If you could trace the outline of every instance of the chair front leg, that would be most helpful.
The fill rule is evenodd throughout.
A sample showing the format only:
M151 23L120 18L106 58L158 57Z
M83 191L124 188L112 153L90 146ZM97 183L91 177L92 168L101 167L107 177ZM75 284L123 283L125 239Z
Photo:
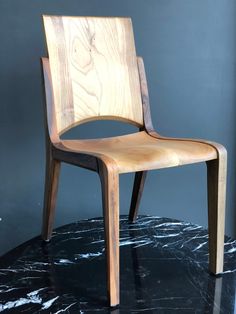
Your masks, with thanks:
M46 163L45 184L44 200L43 219L42 233L42 237L45 241L49 241L51 237L52 231L53 222L54 218L56 201L58 187L58 183L60 171L60 168L61 162L57 160L52 159L50 155L47 159Z
M102 190L103 208L104 217L105 237L106 250L107 270L107 285L109 301L111 306L115 306L119 304L119 176L117 172L103 164L99 165L99 173L101 181Z
M208 204L208 219L209 241L209 271L215 274L223 273L224 251L224 241L225 219L225 208L226 186L227 152L222 148L222 151L218 151L219 156L218 159L207 161Z
M130 222L134 222L136 220L141 199L145 182L147 171L139 171L141 172L136 172L135 175L133 189L132 195L130 208L129 215L129 220Z

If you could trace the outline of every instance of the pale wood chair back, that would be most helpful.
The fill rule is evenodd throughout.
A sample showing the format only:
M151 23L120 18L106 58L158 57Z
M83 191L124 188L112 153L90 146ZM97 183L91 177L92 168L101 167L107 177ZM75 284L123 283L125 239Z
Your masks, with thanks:
M58 134L62 134L69 129L77 125L90 120L103 119L122 120L137 125L138 127L143 126L143 113L136 53L135 48L131 18L83 17L51 16L43 16L44 25L50 65L51 74L56 127Z
M43 78L47 107L47 116L48 126L47 141L46 178L42 237L47 241L51 239L61 161L97 172L101 179L104 220L107 269L107 287L110 305L114 307L119 304L119 174L136 171L135 175L129 219L133 222L136 218L147 171L184 165L205 161L207 165L209 243L209 271L217 275L223 271L226 179L227 154L225 148L219 144L202 140L174 138L166 138L156 133L152 125L149 102L147 83L142 59L136 57L131 20L126 18L68 17L44 16L44 22L49 58L42 58ZM140 127L140 131L130 135L92 140L60 140L59 135L73 126L94 119L108 119L123 120L134 124Z

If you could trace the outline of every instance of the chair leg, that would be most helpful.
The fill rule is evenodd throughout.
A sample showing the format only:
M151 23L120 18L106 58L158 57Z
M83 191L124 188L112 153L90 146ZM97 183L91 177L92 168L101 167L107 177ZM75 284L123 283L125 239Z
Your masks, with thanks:
M130 208L129 215L129 220L130 222L134 222L136 220L138 212L138 210L141 198L143 191L144 186L147 173L147 171L139 171L141 172L136 172L135 175L133 189L132 195Z
M223 152L223 154L219 154L219 158L215 160L207 161L207 172L208 194L208 218L209 240L209 269L211 273L216 274L223 272L224 250L224 239L225 217L225 205L226 183L226 153Z
M105 238L106 248L107 272L107 283L108 295L110 306L117 306L119 303L119 177L118 173L113 172L108 170L104 165L99 172L102 188L103 209L104 215Z
M43 220L42 233L42 237L45 241L49 241L51 237L55 210L56 201L58 186L58 182L60 171L60 166L61 162L57 160L54 160L50 158L48 158L46 166L45 186L44 199Z

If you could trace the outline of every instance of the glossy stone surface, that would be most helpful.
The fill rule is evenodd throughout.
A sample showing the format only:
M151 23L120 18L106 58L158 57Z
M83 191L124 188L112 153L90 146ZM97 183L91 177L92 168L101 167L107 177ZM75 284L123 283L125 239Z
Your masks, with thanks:
M85 220L58 228L54 231L51 243L43 243L40 237L35 238L8 253L0 259L0 311L15 313L144 313L235 313L236 259L236 241L226 238L225 251L225 270L223 276L216 278L208 273L208 235L206 230L199 226L170 219L145 216L140 216L135 224L129 224L126 216L120 218L121 302L119 309L111 309L107 306L106 291L104 237L102 219Z

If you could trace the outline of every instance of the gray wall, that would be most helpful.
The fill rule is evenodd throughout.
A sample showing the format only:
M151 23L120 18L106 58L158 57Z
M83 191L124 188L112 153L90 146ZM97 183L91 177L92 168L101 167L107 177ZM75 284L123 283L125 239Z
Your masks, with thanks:
M235 102L236 4L234 0L112 0L0 0L0 94L1 106L0 125L1 137L0 172L1 176L0 195L0 254L40 233L43 195L45 158L43 120L43 114L39 57L45 55L44 37L41 19L41 14L132 16L137 52L144 57L149 85L154 126L162 135L171 136L205 138L220 142L228 148L229 158L226 232L231 236L235 235L235 128L236 107ZM148 177L141 206L140 213L177 218L207 226L206 187L206 166L201 164L151 172ZM55 226L69 223L79 219L97 216L101 216L100 184L96 174L67 165L63 165L62 169ZM122 133L133 129L125 124L106 122L97 122L90 125L84 125L73 131L71 135L90 136ZM122 175L121 180L121 214L127 214L133 175Z

